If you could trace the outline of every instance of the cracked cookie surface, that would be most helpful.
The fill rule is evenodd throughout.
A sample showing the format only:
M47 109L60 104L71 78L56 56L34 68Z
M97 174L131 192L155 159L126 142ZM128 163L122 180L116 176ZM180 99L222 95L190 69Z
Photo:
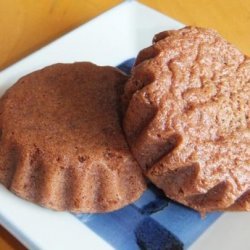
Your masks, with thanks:
M250 59L226 41L215 31L208 29L192 27L186 27L180 30L163 32L154 36L153 45L141 51L138 56L130 78L126 84L123 99L125 116L124 121L124 129L133 154L150 180L163 190L167 196L175 200L202 212L218 210L250 210L249 190L250 186L250 132L249 128L250 102Z

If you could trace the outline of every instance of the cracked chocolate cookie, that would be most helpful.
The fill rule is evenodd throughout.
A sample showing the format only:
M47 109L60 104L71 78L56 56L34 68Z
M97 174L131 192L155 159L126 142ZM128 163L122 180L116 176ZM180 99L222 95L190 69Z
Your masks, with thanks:
M249 119L250 111L250 58L244 55L237 49L226 41L215 30L193 27L186 27L182 29L163 32L154 37L153 45L141 51L138 56L130 78L126 84L123 98L124 106L124 130L133 153L145 173L153 183L163 190L168 197L202 212L218 210L250 210L250 123Z

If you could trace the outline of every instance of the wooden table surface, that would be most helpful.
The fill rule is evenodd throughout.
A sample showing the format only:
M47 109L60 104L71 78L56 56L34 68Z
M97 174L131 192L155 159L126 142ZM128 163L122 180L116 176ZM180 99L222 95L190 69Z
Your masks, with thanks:
M27 0L0 0L0 71L4 68L46 44L77 26L96 16L102 12L122 2L119 0L108 0L104 1L92 0L79 1L75 0L45 0L41 1ZM250 55L250 0L151 0L141 0L141 2L166 14L186 24L215 28L227 39L238 47L247 54ZM21 249L25 249L19 242L4 229L0 225L0 250Z

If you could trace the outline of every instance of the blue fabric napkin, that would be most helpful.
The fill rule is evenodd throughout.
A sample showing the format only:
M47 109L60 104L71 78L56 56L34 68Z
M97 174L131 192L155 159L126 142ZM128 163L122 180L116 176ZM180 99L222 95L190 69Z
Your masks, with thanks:
M132 250L136 249L151 250L177 250L186 249L222 214L217 212L207 214L205 218L201 218L200 214L191 209L172 201L165 197L161 190L150 184L148 189L138 201L115 212L103 214L79 214L74 216L94 231L116 249L123 250ZM129 74L135 59L129 59L117 67Z

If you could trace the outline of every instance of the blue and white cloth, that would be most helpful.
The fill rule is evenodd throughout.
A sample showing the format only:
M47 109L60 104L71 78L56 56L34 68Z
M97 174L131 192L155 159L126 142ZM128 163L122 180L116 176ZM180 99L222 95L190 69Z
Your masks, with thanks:
M103 214L79 214L74 216L86 225L116 249L123 250L135 250L139 249L148 250L176 250L187 249L213 222L222 214L217 212L207 214L205 218L201 218L200 214L191 209L167 199L162 192L151 184L140 199L133 204L129 205L124 208L114 212ZM135 59L129 59L117 67L129 74Z

